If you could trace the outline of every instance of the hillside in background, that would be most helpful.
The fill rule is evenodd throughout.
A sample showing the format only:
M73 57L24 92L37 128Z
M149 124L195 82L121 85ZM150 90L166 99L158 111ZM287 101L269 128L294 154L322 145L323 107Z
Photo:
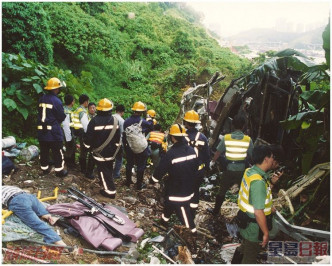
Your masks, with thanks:
M314 44L322 46L322 33L325 27L321 27L314 30L306 32L301 33L289 32L282 32L270 29L254 29L242 32L236 35L227 38L227 40L235 44L254 43L266 43L273 42L288 43L288 48L300 49L305 46Z
M123 103L128 110L134 101L141 100L160 114L159 120L163 126L169 126L178 112L178 105L184 88L195 83L204 83L218 70L228 77L218 85L214 98L218 98L230 80L249 71L251 65L248 60L236 56L227 48L221 48L216 41L210 37L199 23L199 16L181 4L174 3L74 2L67 3L61 2L10 2L2 3L3 74L3 102L5 114L18 112L27 120L32 119L29 123L19 122L15 133L23 132L21 128L30 128L37 114L31 109L42 92L41 88L50 76L55 76L65 80L68 86L66 93L74 94L77 103L80 93L88 93L93 101L97 101L101 98L108 97L116 103ZM22 54L23 59L3 55L8 54ZM38 69L37 75L27 65L35 65ZM4 125L5 129L14 127L12 123ZM29 96L31 101L24 101ZM18 66L13 69L12 64ZM14 90L20 91L17 95Z

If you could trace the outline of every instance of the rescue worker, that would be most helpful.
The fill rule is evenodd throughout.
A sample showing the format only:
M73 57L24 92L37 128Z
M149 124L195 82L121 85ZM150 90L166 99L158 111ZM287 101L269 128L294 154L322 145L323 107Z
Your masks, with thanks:
M44 236L44 242L48 244L53 244L62 246L66 246L57 233L48 225L39 218L41 218L47 221L51 224L53 224L56 222L56 218L51 216L42 203L38 200L36 196L26 192L19 188L15 186L6 186L2 186L2 204L7 207L11 211L22 220L22 222L37 232Z
M88 113L89 121L94 117L96 116L96 104L93 102L89 102L88 107Z
M205 135L196 129L196 125L201 124L200 118L198 113L192 110L186 112L184 118L183 117L184 123L185 128L186 126L188 136L185 137L189 145L193 147L200 162L200 165L198 171L198 178L195 182L194 189L195 193L191 203L190 204L191 209L193 217L195 217L199 202L199 188L202 182L206 172L209 170L210 156L210 150L208 145L208 141Z
M151 152L151 158L153 166L155 169L157 167L160 161L160 159L164 152L166 152L166 149L164 149L167 144L167 140L164 133L162 131L161 125L157 123L154 127L154 130L149 133L146 138L147 138Z
M65 105L64 107L64 111L66 115L66 117L62 124L63 132L64 130L65 140L65 146L66 150L64 154L64 159L67 166L68 167L74 167L75 165L75 156L76 144L75 140L73 124L72 120L73 112L73 106L75 102L75 100L73 96L69 94L67 94L64 98Z
M116 117L119 122L121 137L121 147L117 155L115 160L115 164L113 172L113 178L115 179L119 179L120 177L120 171L122 166L123 158L123 141L122 143L123 127L124 121L123 117L125 110L125 109L124 105L120 104L119 103L116 107L116 113L112 116Z
M91 180L94 179L93 171L95 166L95 162L92 155L90 150L88 150L87 159L88 157L88 162L87 166L86 177ZM96 104L93 102L89 102L88 107L88 115L89 121L94 117L97 115L96 112Z
M89 98L86 94L82 94L79 98L79 102L80 106L75 110L73 115L74 131L76 136L78 137L80 145L80 153L79 162L82 174L83 173L88 179L89 177L87 174L87 157L88 149L84 146L83 141L83 137L84 133L86 133L89 122L88 110Z
M147 111L146 120L147 121L148 121L152 120L153 122L154 127L157 123L157 120L155 119L156 115L156 114L155 110L151 109Z
M246 169L242 180L238 198L238 205L240 209L237 217L239 220L239 225L243 223L240 227L240 233L243 239L241 245L237 250L232 262L239 263L242 256L241 264L257 264L257 256L261 247L265 247L268 243L269 239L269 232L272 228L272 221L271 217L272 209L272 195L269 180L268 182L269 176L268 171L277 167L279 164L275 158L271 148L265 145L260 145L253 148L252 161L254 165L250 168Z
M224 163L224 167L223 172L219 181L219 190L216 199L214 209L208 208L207 210L214 215L220 214L220 207L222 206L227 190L234 184L240 185L244 170L248 167L250 162L253 148L253 144L251 138L242 132L245 121L243 116L238 115L234 117L233 124L235 131L230 134L226 134L217 147L217 150L210 164L211 169L221 154Z
M132 107L133 114L125 120L124 125L123 141L124 147L126 154L127 163L126 168L126 181L125 185L128 187L133 184L132 179L132 169L135 163L137 166L137 178L136 189L140 190L144 187L143 182L144 171L145 171L147 159L150 154L149 148L147 146L143 152L136 154L132 151L126 138L126 134L125 132L126 128L132 125L141 123L142 131L143 134L146 135L153 129L153 120L147 121L141 118L141 117L146 110L146 105L139 101L134 103Z
M120 140L121 140L119 123L116 118L113 117L111 112L114 104L106 98L99 100L96 110L98 115L91 120L88 126L87 132L84 137L84 145L89 148L90 148L97 165L97 169L102 188L104 188L99 192L104 196L110 198L115 198L116 190L112 175L113 169L113 163L118 152L121 146Z
M163 214L162 215L162 224L166 226L173 212L175 212L182 224L191 229L191 232L195 233L197 231L195 226L194 219L191 213L190 207L190 203L194 195L194 184L198 174L199 160L193 147L187 145L184 137L187 136L184 126L177 124L171 126L168 136L173 144L171 148L167 152L161 159L150 180L150 183L158 183L168 172L168 177L165 183L165 194L166 194Z
M56 176L63 177L69 173L64 168L65 164L63 150L62 151L64 135L61 127L61 123L66 117L61 100L56 96L60 93L60 89L66 86L64 82L62 82L57 78L54 77L48 80L46 87L44 89L48 92L40 97L38 111L38 138L40 146L40 164L44 174L50 173L49 158L49 152L51 149L53 156Z

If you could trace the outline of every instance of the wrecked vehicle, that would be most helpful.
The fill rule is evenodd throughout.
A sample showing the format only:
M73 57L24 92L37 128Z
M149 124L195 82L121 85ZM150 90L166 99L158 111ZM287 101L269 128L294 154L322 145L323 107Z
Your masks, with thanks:
M279 195L275 195L275 202L280 212L278 216L279 220L280 230L298 240L320 238L329 241L330 233L323 230L329 230L329 212L330 208L329 195L330 181L328 177L330 172L329 159L329 85L330 76L325 65L317 65L303 54L291 49L286 49L275 54L272 58L253 70L247 75L233 80L222 95L219 101L210 101L212 86L222 79L220 73L216 73L209 82L188 89L183 95L181 102L181 110L176 121L180 121L186 111L193 109L199 113L202 121L200 130L208 137L210 148L214 152L223 135L232 132L232 120L237 115L244 116L246 121L244 132L252 138L255 144L277 144L283 147L285 154L284 163L286 167L283 179L275 190L279 189ZM308 232L302 228L297 232L289 233L295 231L283 216L287 217L290 222L313 228ZM328 88L323 91L318 85L321 81L328 84ZM313 233L317 228L319 233Z

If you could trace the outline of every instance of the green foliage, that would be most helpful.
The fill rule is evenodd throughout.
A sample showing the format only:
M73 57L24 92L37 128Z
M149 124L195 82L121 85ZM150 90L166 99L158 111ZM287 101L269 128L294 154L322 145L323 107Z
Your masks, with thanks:
M182 31L177 31L177 32L174 39L171 44L171 48L177 53L182 56L189 59L193 57L195 55L195 51L193 43L193 40L189 37L189 33Z
M37 66L46 56L39 48L51 47L53 53L48 56L54 59L54 64L48 64L39 83L21 79L31 79L34 75L26 71L26 67L19 65L20 77L21 83L26 82L27 90L10 95L14 91L16 78L12 77L5 86L7 94L3 98L3 104L6 114L17 112L18 114L34 121L33 108L26 108L26 103L34 107L44 85L49 77L55 76L66 81L67 86L62 95L69 92L77 99L81 93L87 93L94 102L107 96L116 104L121 102L129 110L135 101L141 100L157 111L159 121L165 130L172 124L179 110L178 104L184 87L197 83L205 83L216 71L220 71L228 77L223 82L217 85L215 99L219 96L235 74L242 74L250 69L249 61L232 54L229 49L220 47L216 41L210 38L203 28L194 23L199 22L199 15L190 11L181 3L89 2L67 2L19 3L7 3L3 15L4 26L3 33L7 42L17 43L16 35L11 35L11 25L18 23L20 31L33 36L36 32L43 33L49 46L39 39L38 44L34 45L36 58L28 48L31 42L21 42L22 50L26 51L25 57L37 59L33 61ZM30 130L24 132L34 132L34 122L26 125ZM33 92L31 104L25 94L29 91ZM31 24L30 21L35 21L36 17L40 18L40 25ZM5 130L14 127L9 123L4 122ZM7 64L4 64L5 71L14 73ZM127 17L130 11L136 15L132 20ZM29 23L17 22L17 17ZM22 133L23 126L15 130ZM19 12L20 16L13 14ZM126 116L131 114L127 111Z
M3 119L3 135L14 135L21 138L35 135L35 131L37 123L38 98L42 95L44 86L49 78L54 76L66 81L67 87L63 93L71 93L77 100L81 93L91 93L92 89L92 75L88 72L82 72L80 77L75 77L70 70L64 70L54 67L48 67L32 60L27 59L22 55L17 55L2 53L2 95L3 117L11 119Z
M36 60L45 64L53 63L53 53L52 40L50 37L50 31L47 16L42 7L42 3L12 2L4 2L2 5L2 36L3 52L17 54L19 53L30 59Z
M280 122L283 127L288 130L298 130L299 132L298 136L296 141L301 151L299 155L301 161L301 165L302 173L305 174L311 169L311 166L314 155L320 145L326 145L326 141L327 141L325 132L326 126L324 123L324 116L323 109L329 107L330 99L329 91L313 90L315 91L305 91L300 95L302 102L308 108L310 104L310 109L307 108L301 111L297 114L288 118L287 120Z

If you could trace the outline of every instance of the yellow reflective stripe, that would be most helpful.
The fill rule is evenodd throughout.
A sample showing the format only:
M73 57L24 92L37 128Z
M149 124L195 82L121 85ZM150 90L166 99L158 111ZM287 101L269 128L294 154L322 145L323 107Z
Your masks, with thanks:
M205 142L200 140L197 140L196 143L197 145L201 145L201 146L205 145Z
M172 164L173 164L189 160L195 159L196 157L196 155L188 155L190 156L180 157L172 160Z
M152 180L155 182L159 182L159 180L152 176Z
M182 214L185 224L186 228L189 228L189 224L188 219L185 212L184 207L181 207L181 210Z
M198 169L199 170L203 169L205 166L205 164L201 164Z
M166 218L163 213L162 215L162 219L167 222L168 220L169 222L170 218Z
M194 193L193 193L190 195L185 197L181 197L171 196L169 198L170 201L175 201L180 202L187 201L191 199L193 197Z
M50 109L54 108L53 107L53 105L51 104L41 103L40 102L39 107L43 107L44 109L44 107Z
M232 153L226 152L225 154L228 160L228 158L242 159L245 159L247 155L246 153Z
M254 213L254 208L253 206L246 203L240 198L239 201L239 206L242 206L246 211L247 212Z
M43 170L46 170L50 167L48 166L41 166L42 171Z
M230 152L233 153L231 152L242 153L246 153L247 151L247 149L246 148L236 147L227 147L226 145L226 151Z
M198 230L195 228L194 228L190 230L192 231L190 232L194 233Z
M190 203L190 207L193 208L198 208L198 204Z
M46 116L46 109L49 108L47 109L52 109L53 107L53 105L51 104L41 103L40 102L39 107L42 107L43 111L42 109L42 116L41 121L44 122L45 122Z
M52 126L48 125L46 126L47 130L51 130L52 128ZM36 127L38 128L36 129L42 130L43 128L44 127L40 125Z
M231 140L233 141L225 141L225 145L228 146L226 145L233 146L248 147L249 147L250 142L249 144L249 142L237 141Z

